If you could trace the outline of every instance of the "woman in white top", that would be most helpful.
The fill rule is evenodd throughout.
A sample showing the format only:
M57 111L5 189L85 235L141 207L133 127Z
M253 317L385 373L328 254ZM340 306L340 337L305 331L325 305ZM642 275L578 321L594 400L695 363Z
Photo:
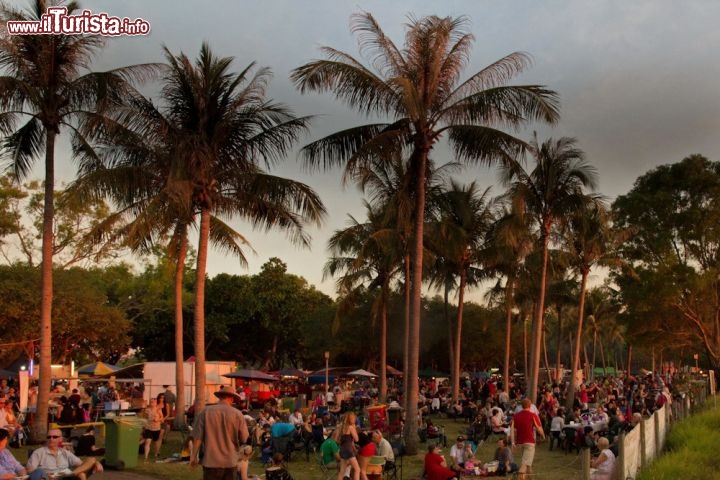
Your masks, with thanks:
M614 480L615 476L615 466L616 458L613 452L609 448L609 439L602 437L597 440L596 445L600 452L599 456L591 461L591 466L597 470L591 476L592 480Z

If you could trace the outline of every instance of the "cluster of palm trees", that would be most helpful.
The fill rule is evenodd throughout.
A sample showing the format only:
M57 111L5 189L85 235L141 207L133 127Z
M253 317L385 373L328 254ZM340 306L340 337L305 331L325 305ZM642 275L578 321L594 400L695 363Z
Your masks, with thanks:
M515 132L534 120L553 124L559 120L558 94L540 85L509 85L510 81L532 63L528 55L515 52L464 78L473 40L465 18L410 17L403 47L398 47L387 37L371 14L365 12L354 15L351 27L369 64L328 46L322 49L325 59L308 62L290 74L300 92L329 92L356 110L380 120L338 132L307 144L300 152L310 168L343 167L343 182L357 182L368 195L366 221L351 220L350 226L332 236L326 273L342 274L337 283L345 305L350 307L357 287L377 289L375 315L386 331L388 295L398 281L405 293L405 399L417 399L422 287L426 280L448 293L457 288L460 306L450 348L458 393L463 298L466 288L485 278L502 278L508 323L505 374L509 368L510 323L518 286L525 273L525 260L533 249L543 252L539 291L533 301L534 317L528 392L537 391L549 250L562 234L585 286L588 271L604 256L609 218L600 199L584 192L594 186L594 171L572 139L523 142ZM43 238L40 379L36 436L45 432L50 378L54 162L54 140L63 128L69 131L80 174L70 188L78 197L110 199L117 210L92 232L96 243L121 240L140 253L160 243L168 246L177 263L176 286L180 289L190 230L198 232L194 332L196 364L196 408L204 407L204 279L209 242L244 259L247 241L225 222L237 215L260 227L284 229L292 241L307 246L306 224L322 222L325 210L317 194L305 184L273 176L265 170L287 155L311 121L266 98L270 72L251 64L239 73L231 72L232 58L217 58L206 43L195 61L164 49L166 63L127 67L105 72L84 72L104 42L96 36L3 36L0 41L0 128L4 136L3 153L19 179L27 175L34 160L45 151L45 208ZM500 166L507 193L493 200L474 183L465 186L451 180L458 163L436 166L432 154L441 138L448 141L457 162ZM36 0L29 11L2 6L2 20L37 20L55 1ZM135 82L158 77L162 86L156 103L137 91ZM177 294L176 359L182 360L182 308ZM385 332L381 349L382 392L385 396ZM406 441L409 452L416 451L417 437L409 428ZM416 418L417 404L407 402L407 418ZM530 171L523 166L527 156L536 162ZM580 362L576 344L574 367ZM183 378L181 360L176 373Z
M521 52L511 54L462 80L474 36L466 30L466 18L410 17L403 47L398 47L388 38L370 13L360 13L353 16L352 31L357 34L360 52L368 59L369 66L345 52L328 47L321 49L327 58L308 63L292 72L292 78L301 91L329 92L356 110L385 120L334 133L306 146L302 151L308 165L323 168L344 167L343 180L357 182L369 195L367 223L351 219L351 226L333 236L327 274L343 273L338 282L339 290L351 303L355 287L377 288L376 317L380 319L385 342L386 304L392 276L397 274L405 293L405 394L408 419L417 415L418 371L422 286L428 276L447 293L457 281L459 308L451 350L454 369L454 393L458 392L463 297L466 286L490 275L504 275L508 322L505 375L508 379L510 328L514 290L523 272L524 260L536 241L542 253L540 287L534 301L534 317L528 392L537 392L549 250L553 237L573 212L586 208L606 212L601 200L584 192L595 187L595 173L571 139L525 142L500 128L518 129L533 121L555 123L559 118L557 93L538 85L511 85L507 84L530 64L530 58ZM500 166L506 187L505 215L496 214L487 192L479 192L476 185L463 186L452 182L444 189L445 166L436 169L430 153L443 136L448 141L457 162ZM577 246L588 270L602 256L600 252L589 253L586 243ZM412 431L405 438L409 451L416 451L417 438ZM535 160L535 168L526 171L522 162L528 154ZM382 344L380 370L385 372L385 348ZM381 375L381 394L385 379Z

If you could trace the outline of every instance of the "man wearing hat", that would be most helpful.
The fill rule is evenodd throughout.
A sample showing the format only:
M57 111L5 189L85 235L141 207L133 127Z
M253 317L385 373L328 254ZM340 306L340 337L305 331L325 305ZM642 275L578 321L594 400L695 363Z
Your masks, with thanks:
M240 446L247 442L249 435L247 426L244 416L241 411L233 407L233 402L240 401L240 397L230 389L223 389L213 393L219 400L218 404L208 406L196 415L193 427L193 454L190 461L190 466L198 465L201 446L203 447L204 455L202 461L204 480L235 480L236 464L240 459Z
M465 458L466 454L466 449L465 440L464 436L460 435L456 438L456 443L451 447L450 452L450 456L452 460L452 465L449 467L456 472L460 472L464 471Z

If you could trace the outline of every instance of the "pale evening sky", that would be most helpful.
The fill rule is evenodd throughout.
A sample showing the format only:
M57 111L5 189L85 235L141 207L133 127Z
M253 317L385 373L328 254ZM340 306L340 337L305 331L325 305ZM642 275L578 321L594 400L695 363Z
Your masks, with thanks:
M221 0L198 2L167 0L79 0L82 8L119 17L142 18L152 25L148 36L112 38L93 68L100 70L135 63L162 61L161 45L195 59L202 41L207 40L217 55L236 57L233 70L238 72L253 60L275 72L269 96L290 106L300 115L323 115L314 122L307 142L364 120L327 95L300 95L287 79L291 69L320 56L319 47L328 45L358 56L356 39L349 31L350 14L363 10L371 12L396 44L401 45L407 15L467 16L476 39L467 75L509 53L522 50L534 56L534 65L514 83L539 83L557 91L561 99L561 122L552 129L536 126L542 137L574 136L600 173L600 192L611 198L627 192L637 177L657 165L675 162L694 152L720 161L720 32L716 22L720 15L720 1L623 0L611 1L584 0L516 1L511 0L377 1L309 0ZM310 251L291 245L282 233L254 231L247 225L237 221L233 224L250 239L257 254L248 253L250 269L242 269L236 260L211 251L208 266L210 276L223 272L238 274L256 273L267 259L276 255L287 263L289 272L302 276L325 292L334 296L332 280L322 281L322 268L327 258L326 241L334 230L345 227L348 213L363 219L361 197L354 186L340 187L340 170L323 173L306 173L294 155L272 172L307 182L319 192L330 213L322 229L310 229L313 241ZM468 167L461 176L465 182L476 178L483 186L497 183L495 171ZM66 148L59 146L58 178L67 181L76 173ZM451 160L446 149L440 147L433 156L438 164ZM499 195L501 187L496 185L492 192Z

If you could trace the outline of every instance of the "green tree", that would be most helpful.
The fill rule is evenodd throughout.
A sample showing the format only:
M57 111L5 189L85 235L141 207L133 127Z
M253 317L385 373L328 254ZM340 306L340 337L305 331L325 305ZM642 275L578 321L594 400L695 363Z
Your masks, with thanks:
M411 293L411 322L405 398L416 398L418 394L417 376L420 330L426 172L429 154L443 135L448 139L457 159L488 164L506 161L522 149L524 143L495 127L500 125L514 127L532 120L556 121L558 117L556 93L539 86L507 86L508 81L527 67L530 58L522 53L510 54L462 81L461 76L468 62L470 50L474 37L466 31L466 18L434 17L410 18L404 48L400 49L387 36L370 13L353 15L352 31L358 35L361 53L370 55L371 68L346 53L329 47L322 48L327 59L313 61L294 70L291 77L301 91L332 91L338 99L367 114L377 114L389 120L344 130L312 143L303 149L306 160L312 166L330 167L344 165L346 179L353 179L361 165L378 158L388 159L408 152L410 177L415 179L415 196ZM410 454L417 452L417 435L408 428L405 442ZM410 401L407 416L415 419L417 406Z
M42 245L42 284L39 323L40 339L40 377L37 415L32 434L34 441L42 438L47 430L48 406L51 377L51 356L53 284L52 277L53 268L54 172L55 141L62 128L68 127L76 144L84 141L75 127L100 106L123 96L127 86L127 80L141 77L148 71L142 67L131 67L105 72L82 73L88 69L91 59L104 45L104 37L85 35L11 35L4 33L0 38L0 68L3 74L0 78L0 131L5 137L2 143L2 156L9 164L17 178L21 179L30 173L34 161L44 152L45 164ZM20 10L4 3L0 4L0 21L40 21L49 6L65 5L69 14L79 9L78 3L55 0L35 0L27 10ZM17 123L23 121L22 125L16 129Z
M613 205L614 217L618 228L631 230L634 234L621 246L621 257L630 264L624 269L615 269L614 279L620 287L621 297L627 307L625 318L632 317L629 334L633 342L644 343L651 340L653 333L647 331L652 327L657 334L667 339L667 332L672 330L673 346L694 345L704 349L712 367L716 369L720 366L720 304L717 293L720 288L720 232L717 227L720 220L720 163L711 161L700 155L691 155L680 162L655 168L638 178L630 192L617 198Z
M536 134L531 143L531 153L535 161L534 169L529 172L518 162L509 163L503 168L502 175L503 181L509 188L508 195L524 203L540 232L542 248L542 257L539 293L533 326L532 349L533 355L531 359L527 393L532 399L536 398L539 381L540 353L542 344L543 322L545 311L545 295L548 276L548 263L551 235L556 224L565 220L571 213L579 208L584 200L583 188L595 188L596 169L584 161L584 153L575 146L576 141L572 138L564 137L557 140L549 139L540 144Z
M115 358L128 349L130 324L122 309L109 302L109 286L106 279L114 274L104 269L85 270L78 268L56 270L54 274L58 281L54 298L53 362L66 364L73 360L80 361ZM16 356L21 346L28 354L32 353L32 346L37 340L37 329L27 319L39 314L40 302L37 294L41 281L40 269L25 265L0 266L0 294L7 299L0 307L0 330L7 332L0 337L0 342L18 344L12 350Z

